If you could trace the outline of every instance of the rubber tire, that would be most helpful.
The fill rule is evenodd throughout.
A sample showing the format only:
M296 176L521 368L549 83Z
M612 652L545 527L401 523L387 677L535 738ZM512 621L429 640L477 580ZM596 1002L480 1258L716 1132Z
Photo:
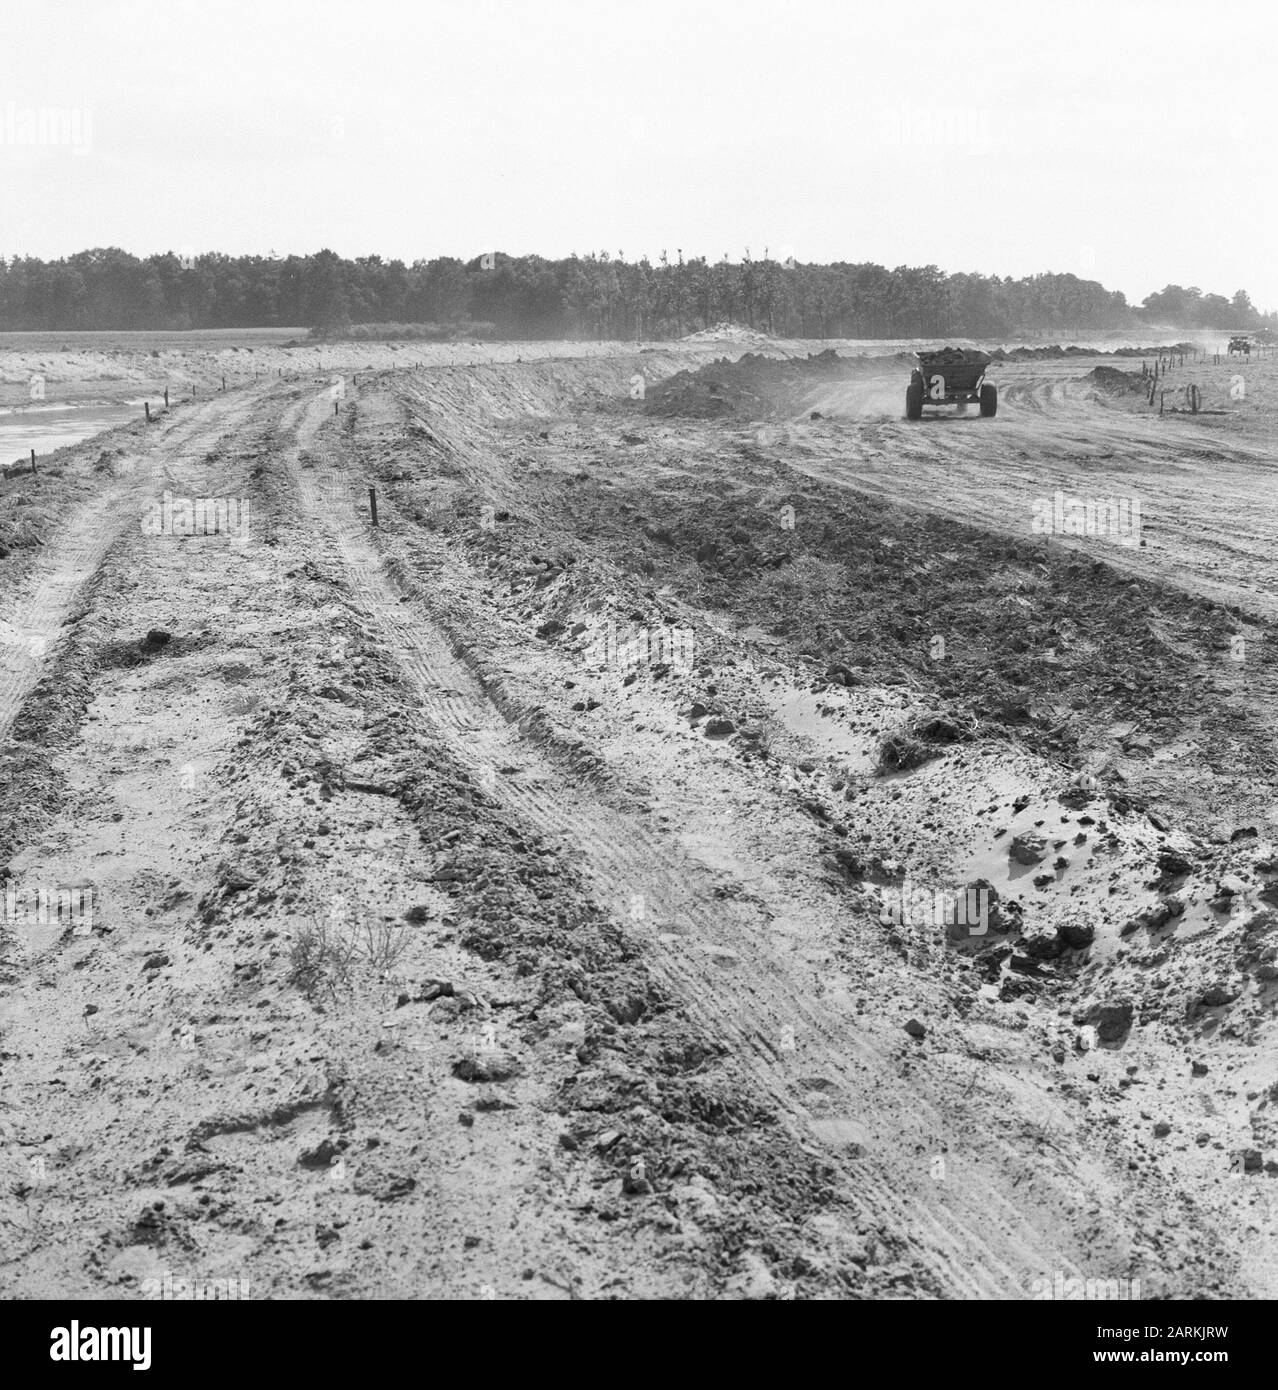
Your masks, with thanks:
M907 389L906 396L906 417L910 420L918 420L922 418L924 391L922 379L912 379Z
M980 413L982 417L991 418L997 414L997 387L992 384L986 384L981 387L980 394Z

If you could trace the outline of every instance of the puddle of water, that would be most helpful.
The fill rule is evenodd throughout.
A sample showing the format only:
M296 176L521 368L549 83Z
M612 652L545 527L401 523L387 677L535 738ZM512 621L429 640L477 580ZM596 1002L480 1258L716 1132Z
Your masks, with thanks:
M79 407L72 405L53 405L15 409L0 409L0 463L28 462L32 448L39 457L61 448L78 443L103 431L137 419L142 409L141 402L120 402Z

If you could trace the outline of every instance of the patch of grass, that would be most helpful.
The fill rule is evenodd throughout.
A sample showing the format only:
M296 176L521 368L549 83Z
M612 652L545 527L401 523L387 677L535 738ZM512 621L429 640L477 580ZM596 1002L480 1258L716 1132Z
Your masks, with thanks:
M334 998L352 989L355 967L363 961L381 976L392 972L402 959L409 945L409 933L398 923L374 923L362 917L349 927L324 917L313 917L295 936L289 950L289 981L310 998L322 993Z
M391 972L403 957L409 944L409 935L400 924L363 922L359 930L359 950L364 959L379 973Z
M356 958L357 944L353 938L344 939L342 933L324 918L313 918L295 936L289 950L289 980L309 998L325 993L335 998L341 993L350 989L352 967Z

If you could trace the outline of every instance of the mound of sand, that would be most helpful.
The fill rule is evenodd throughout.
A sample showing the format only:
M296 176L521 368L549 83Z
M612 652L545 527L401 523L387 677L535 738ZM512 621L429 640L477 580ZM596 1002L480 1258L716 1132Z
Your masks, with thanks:
M646 409L651 414L706 418L734 415L762 418L796 407L806 389L832 381L882 371L885 359L840 357L832 348L803 358L774 358L758 353L747 353L737 360L722 358L698 369L680 371L662 381L648 391Z
M1123 371L1115 368L1102 365L1093 369L1084 379L1092 382L1101 389L1111 394L1144 393L1147 388L1147 382L1139 373Z
M711 327L686 335L678 341L690 343L707 342L727 342L760 346L777 341L766 333L750 328L728 322L721 322Z
M1142 347L1136 346L1115 348L1111 351L1076 345L1062 346L1058 344L1038 347L1023 346L1010 349L996 349L991 355L995 360L1006 361L1053 360L1074 357L1112 356L1117 357L1157 357L1161 354L1187 354L1193 352L1193 344L1183 342L1171 345Z

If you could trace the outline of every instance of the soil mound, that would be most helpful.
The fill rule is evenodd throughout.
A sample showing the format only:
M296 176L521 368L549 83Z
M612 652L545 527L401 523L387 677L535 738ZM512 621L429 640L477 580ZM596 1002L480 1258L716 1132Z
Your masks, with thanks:
M991 355L980 350L949 347L932 350L921 350L916 354L921 364L928 366L949 366L958 364L969 365L984 365L991 361Z
M1143 393L1146 389L1147 381L1138 373L1102 365L1093 369L1084 379L1093 383L1101 389L1111 394Z
M690 343L723 341L755 345L765 345L776 341L765 332L724 321L705 329L685 335L680 341Z
M897 354L895 358L846 358L831 349L802 358L778 359L750 352L735 361L725 357L698 369L680 371L648 390L645 410L654 415L711 418L730 415L769 416L792 406L802 391L813 385L864 374L867 370L880 371L893 360L912 361L908 354Z
M990 355L994 360L1005 361L1057 360L1074 357L1094 357L1103 356L1143 358L1148 357L1157 357L1161 354L1187 354L1193 351L1193 343L1178 343L1173 345L1142 347L1122 347L1107 351L1073 344L1063 347L1058 344L1039 347L1018 347L1011 349L997 349Z

